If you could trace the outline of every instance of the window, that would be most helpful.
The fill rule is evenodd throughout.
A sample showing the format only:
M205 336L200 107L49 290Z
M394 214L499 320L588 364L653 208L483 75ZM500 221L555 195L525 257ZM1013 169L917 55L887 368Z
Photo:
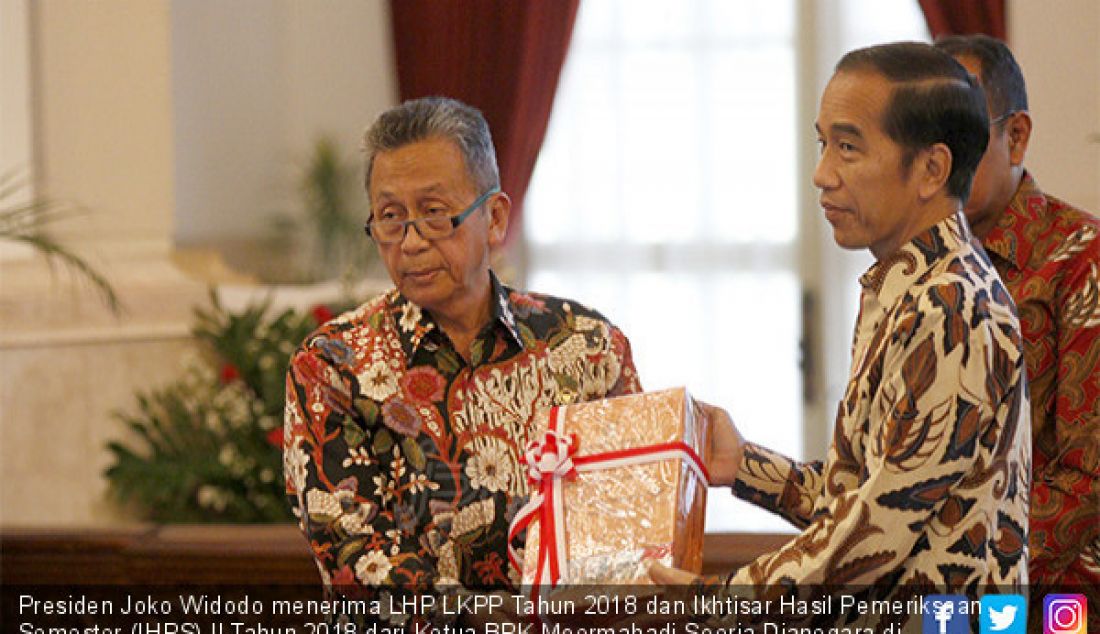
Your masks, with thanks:
M696 397L727 408L747 438L799 458L804 455L804 411L799 347L804 289L800 213L818 213L814 202L800 200L810 176L799 169L800 146L814 143L810 120L801 121L798 62L805 54L797 47L806 19L795 0L698 0L690 2L655 0L593 0L582 3L548 133L527 197L525 223L529 288L570 297L599 309L631 337L635 361L647 390L686 385ZM708 505L708 530L791 530L785 522L714 490ZM873 0L845 4L849 15L867 4L882 21L899 20ZM855 40L874 30L863 16L848 23L861 25Z

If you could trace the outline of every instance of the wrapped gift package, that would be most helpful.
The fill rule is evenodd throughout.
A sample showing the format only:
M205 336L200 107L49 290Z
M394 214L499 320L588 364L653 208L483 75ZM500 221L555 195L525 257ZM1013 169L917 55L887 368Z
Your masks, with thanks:
M680 388L558 407L544 415L525 457L531 481L532 502L517 515L512 534L518 534L517 526L528 528L522 563L523 586L602 583L648 583L647 569L652 560L698 573L701 565L707 482L702 460L707 441L704 423L686 389Z

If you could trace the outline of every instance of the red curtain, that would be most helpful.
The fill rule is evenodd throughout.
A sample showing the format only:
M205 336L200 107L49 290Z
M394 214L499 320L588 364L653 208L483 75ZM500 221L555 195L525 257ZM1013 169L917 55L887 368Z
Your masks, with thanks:
M504 191L514 199L509 237L519 231L524 197L545 135L558 80L571 37L579 0L391 0L391 7L399 91L402 100L434 95L449 96L479 108L487 119L494 138Z
M933 39L942 35L964 35L982 33L1003 41L1007 41L1007 30L1005 14L1005 0L919 0Z

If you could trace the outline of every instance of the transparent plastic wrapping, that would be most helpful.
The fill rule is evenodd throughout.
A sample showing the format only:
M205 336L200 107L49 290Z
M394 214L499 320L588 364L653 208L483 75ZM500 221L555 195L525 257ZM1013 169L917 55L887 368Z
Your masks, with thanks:
M564 530L567 561L563 567L562 583L648 583L647 567L652 560L695 572L701 569L707 482L703 482L683 459L668 459L657 462L585 472L563 482ZM579 441L578 456L683 441L705 460L706 430L687 390L679 388L572 405L559 411L561 432L576 435ZM528 528L524 554L523 585L530 585L535 579L539 541L539 524L536 519ZM542 435L548 424L548 416L544 416L538 434Z

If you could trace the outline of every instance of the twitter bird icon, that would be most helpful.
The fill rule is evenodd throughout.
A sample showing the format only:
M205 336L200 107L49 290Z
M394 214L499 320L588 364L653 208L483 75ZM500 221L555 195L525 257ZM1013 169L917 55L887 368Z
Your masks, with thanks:
M1003 631L1008 629L1014 622L1017 609L1014 605L1005 605L1001 611L991 607L989 610L989 618L991 622L991 631Z
M987 595L980 598L980 634L1026 634L1027 610L1026 600L1022 595L1014 594L1004 594L1000 595Z

